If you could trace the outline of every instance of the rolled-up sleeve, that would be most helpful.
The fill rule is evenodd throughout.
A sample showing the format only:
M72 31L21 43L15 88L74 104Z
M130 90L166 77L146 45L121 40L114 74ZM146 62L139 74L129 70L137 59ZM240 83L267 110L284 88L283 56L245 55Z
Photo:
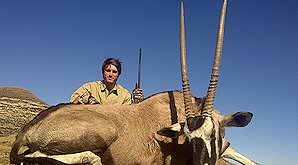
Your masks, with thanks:
M70 102L73 103L77 104L79 103L84 104L88 104L90 93L89 91L91 90L87 88L91 88L88 85L84 84L84 85L77 89L72 95L70 99Z
M128 92L125 93L125 97L123 103L124 104L132 104L132 95Z

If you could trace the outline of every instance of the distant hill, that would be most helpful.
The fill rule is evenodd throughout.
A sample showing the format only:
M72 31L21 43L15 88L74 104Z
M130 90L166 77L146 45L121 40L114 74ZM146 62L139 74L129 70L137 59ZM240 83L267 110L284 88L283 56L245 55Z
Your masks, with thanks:
M8 86L0 86L0 98L4 97L20 99L23 100L27 100L44 104L46 104L46 103L34 95L34 94L27 90L20 87Z
M17 133L20 129L24 125L31 120L41 111L49 107L46 103L27 90L19 87L0 87L0 136L6 136L15 133Z

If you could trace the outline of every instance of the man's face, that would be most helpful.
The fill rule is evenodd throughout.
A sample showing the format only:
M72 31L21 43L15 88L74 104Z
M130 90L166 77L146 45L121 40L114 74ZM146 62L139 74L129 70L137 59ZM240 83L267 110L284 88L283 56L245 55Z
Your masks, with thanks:
M112 84L116 83L117 79L119 75L119 73L117 69L114 65L111 64L107 66L104 71L104 80L106 83L110 83Z

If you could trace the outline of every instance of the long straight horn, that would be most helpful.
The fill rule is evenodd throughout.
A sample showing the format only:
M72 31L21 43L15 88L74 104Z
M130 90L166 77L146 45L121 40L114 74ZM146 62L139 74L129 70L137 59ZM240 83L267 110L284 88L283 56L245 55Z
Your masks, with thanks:
M221 13L219 26L218 31L216 47L216 49L213 66L212 71L212 73L210 83L208 89L207 95L206 102L203 108L202 115L205 116L210 116L212 111L214 107L214 98L216 94L216 90L218 81L220 65L221 58L222 54L222 50L224 34L224 28L226 12L227 0L224 0Z
M184 18L184 6L182 1L181 3L181 7L180 26L180 58L181 66L182 82L183 92L185 108L186 118L195 117L195 113L192 107L191 95L188 77L186 61L186 52L185 37Z

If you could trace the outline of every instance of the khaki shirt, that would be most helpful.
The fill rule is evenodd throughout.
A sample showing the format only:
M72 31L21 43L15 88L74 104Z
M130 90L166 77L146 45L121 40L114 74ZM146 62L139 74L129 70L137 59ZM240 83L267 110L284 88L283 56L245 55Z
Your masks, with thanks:
M110 91L109 92L106 86L103 82L99 81L94 81L96 82L90 82L83 85L74 92L71 97L70 100L71 103L77 103L88 104L89 102L89 97L91 96L95 98L100 104L131 104L132 102L132 98L130 92L117 83L114 88Z

